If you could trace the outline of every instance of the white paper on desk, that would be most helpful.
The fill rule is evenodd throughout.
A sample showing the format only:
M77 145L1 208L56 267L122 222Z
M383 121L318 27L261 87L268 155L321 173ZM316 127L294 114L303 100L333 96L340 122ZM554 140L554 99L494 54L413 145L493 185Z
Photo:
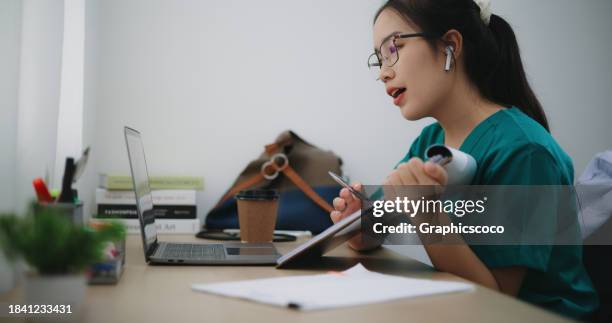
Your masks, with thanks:
M473 290L473 285L467 283L410 278L387 275L369 271L360 264L357 265L343 272L315 275L274 278L223 283L203 284L193 284L192 290L249 300L262 303L284 307L291 306L303 310L309 310L326 309L375 303L406 298Z

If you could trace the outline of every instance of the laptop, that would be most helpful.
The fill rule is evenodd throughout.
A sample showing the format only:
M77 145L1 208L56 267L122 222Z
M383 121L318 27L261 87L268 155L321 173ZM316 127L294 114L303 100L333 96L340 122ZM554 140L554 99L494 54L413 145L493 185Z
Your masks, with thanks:
M159 241L156 233L155 217L143 144L140 132L125 126L124 131L136 200L137 211L140 224L145 260L149 264L196 265L275 265L280 255L272 243L242 243L238 242L211 244L173 243Z

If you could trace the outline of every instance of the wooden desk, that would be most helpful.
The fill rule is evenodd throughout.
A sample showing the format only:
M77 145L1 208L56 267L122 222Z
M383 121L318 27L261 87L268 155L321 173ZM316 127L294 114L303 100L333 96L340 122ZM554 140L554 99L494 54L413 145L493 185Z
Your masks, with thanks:
M237 322L243 323L270 322L351 322L447 322L451 323L468 322L568 322L569 320L523 302L482 287L477 287L474 292L452 294L401 300L386 303L324 311L302 312L191 291L191 284L230 281L320 273L329 270L344 270L360 261L367 268L374 271L403 276L450 280L461 280L450 274L433 271L423 264L384 248L368 254L359 254L344 246L339 247L311 268L300 270L278 270L271 267L185 266L149 266L145 264L140 235L129 235L127 242L127 258L124 273L118 285L88 287L83 322ZM187 235L160 236L161 241L203 241ZM295 247L298 243L278 243L277 247L282 254ZM21 294L18 288L7 296L0 297L1 301L18 300Z

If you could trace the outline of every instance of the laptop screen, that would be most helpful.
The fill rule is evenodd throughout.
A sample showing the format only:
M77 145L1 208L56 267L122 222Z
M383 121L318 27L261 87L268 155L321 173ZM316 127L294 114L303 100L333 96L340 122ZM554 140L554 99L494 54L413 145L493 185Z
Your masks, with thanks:
M141 137L139 132L128 127L124 128L127 148L137 205L137 212L139 217L145 250L147 256L150 249L157 239L157 235L155 223L155 216L153 208L153 204L143 146Z

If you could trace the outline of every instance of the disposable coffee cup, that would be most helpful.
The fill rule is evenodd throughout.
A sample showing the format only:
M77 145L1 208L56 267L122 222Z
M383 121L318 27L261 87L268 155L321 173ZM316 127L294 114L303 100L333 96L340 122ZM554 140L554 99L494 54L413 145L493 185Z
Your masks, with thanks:
M247 190L245 191L240 191L235 197L237 201L240 232L240 237L243 242L255 243L258 242L272 242L274 230L276 222L279 195L277 191L273 190Z

